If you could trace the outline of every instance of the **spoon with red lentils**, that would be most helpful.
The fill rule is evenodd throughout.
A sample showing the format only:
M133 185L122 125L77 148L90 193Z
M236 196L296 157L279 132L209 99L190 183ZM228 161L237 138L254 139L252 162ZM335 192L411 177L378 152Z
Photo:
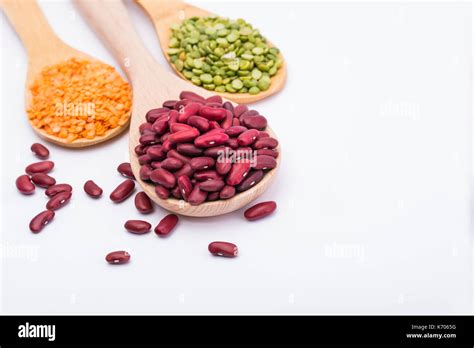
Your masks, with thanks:
M66 147L86 147L105 141L119 134L128 127L130 119L132 91L129 85L113 67L67 45L53 32L37 3L33 0L1 0L0 5L21 39L27 51L29 63L26 83L25 106L29 122L38 135L51 142Z
M134 90L130 134L130 162L135 177L147 195L160 206L179 215L202 217L220 215L242 208L260 196L271 184L279 167L280 159L278 142L265 117L243 105L236 105L218 95L195 86L171 73L158 64L144 46L134 28L123 3L116 0L75 0L78 7L99 36L107 45L128 76ZM219 153L225 155L230 162L220 161ZM250 152L253 157L248 159L244 153ZM231 150L221 152L221 147ZM238 154L232 150L242 150Z

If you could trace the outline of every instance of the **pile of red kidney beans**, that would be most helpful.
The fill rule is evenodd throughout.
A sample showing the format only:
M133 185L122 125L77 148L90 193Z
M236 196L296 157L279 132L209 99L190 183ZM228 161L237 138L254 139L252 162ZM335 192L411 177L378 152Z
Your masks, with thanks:
M140 126L140 143L135 149L140 166L140 178L155 185L156 195L162 199L175 198L184 200L193 205L198 205L208 201L222 200L231 198L240 192L250 189L259 183L268 172L277 166L278 141L266 132L267 120L255 110L250 110L244 105L233 106L231 102L224 102L220 96L212 96L206 99L192 92L185 91L180 94L180 100L172 100L164 102L162 107L148 111L146 118L147 122Z
M141 165L140 174L141 179L156 184L156 194L162 199L167 199L171 196L177 199L183 199L194 206L205 202L231 198L237 193L250 189L263 179L266 172L276 167L278 141L265 132L267 121L264 117L242 105L235 107L229 102L224 103L218 95L206 99L192 92L182 92L179 101L166 101L161 108L150 110L146 116L147 122L140 127L140 144L135 149ZM45 194L48 198L46 209L32 219L29 226L32 233L39 233L54 217L56 211L66 205L71 199L73 189L71 185L64 183L57 184L55 179L48 174L53 170L55 163L48 160L49 150L42 144L36 143L31 146L32 152L43 161L30 164L25 169L25 174L20 175L16 181L17 188L22 194L33 195L37 186L45 189ZM126 179L111 192L109 198L115 203L123 202L135 192L135 177L129 163L121 163L116 170ZM258 220L274 212L277 208L275 201L260 202L244 211L245 218L250 221ZM216 241L209 244L208 251L215 256L235 257L238 253L237 245L228 242ZM176 214L167 214L154 228L155 234L160 237L167 237L178 223L179 219ZM144 220L127 220L123 228L130 233L141 235L151 232L152 224ZM136 193L134 200L136 209L143 214L151 214L154 210L154 204L143 191ZM124 264L130 260L130 254L125 251L114 251L106 255L106 261L111 264ZM104 190L92 180L87 180L83 187L86 194L95 199L101 198Z

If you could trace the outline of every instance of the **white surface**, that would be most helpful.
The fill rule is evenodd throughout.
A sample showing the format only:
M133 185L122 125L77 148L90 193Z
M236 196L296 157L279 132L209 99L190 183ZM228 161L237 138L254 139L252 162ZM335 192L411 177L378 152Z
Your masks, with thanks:
M278 179L261 200L277 200L279 209L272 217L253 223L245 222L241 211L217 218L201 219L182 218L173 236L161 240L153 234L134 236L123 230L124 220L143 217L135 211L132 198L119 205L112 204L107 195L122 180L114 168L128 157L126 135L105 145L87 150L67 150L49 145L56 167L53 174L61 182L70 182L75 188L72 203L58 212L53 223L36 236L28 231L28 222L47 202L41 189L32 197L24 197L15 190L14 180L34 158L28 146L38 140L25 119L23 92L27 61L22 46L4 16L0 16L2 72L1 110L2 180L1 210L2 254L1 310L6 313L470 313L472 309L472 284L470 218L470 139L471 5L467 3L442 4L244 3L200 3L213 12L233 17L245 17L282 49L288 64L288 86L278 95L254 106L269 119L282 142L283 160ZM112 58L69 2L41 3L51 25L65 42L116 66ZM164 61L151 23L135 4L126 4L147 47L160 62ZM207 251L208 243L215 240L235 241L242 254L236 259L213 258ZM132 254L131 264L113 267L103 261L107 251L126 249ZM105 188L104 198L91 201L81 190L86 179L93 179ZM159 207L154 214L144 218L156 224L165 213Z

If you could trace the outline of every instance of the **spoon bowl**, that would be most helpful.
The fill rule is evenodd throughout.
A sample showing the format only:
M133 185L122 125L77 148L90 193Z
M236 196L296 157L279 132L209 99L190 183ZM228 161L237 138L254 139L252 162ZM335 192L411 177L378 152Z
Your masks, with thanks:
M194 17L203 17L214 16L216 15L198 7L191 5L179 0L135 0L145 11L153 22L163 53L173 70L183 79L190 82L175 66L171 61L167 52L171 35L171 26L179 23L186 19ZM260 92L254 95L247 93L233 93L211 92L234 102L244 104L252 103L268 97L278 92L284 87L286 80L286 68L284 60L280 53L283 63L276 75L271 78L271 84L268 90ZM207 91L206 89L198 87L200 91Z
M280 155L277 159L277 167L268 172L256 186L227 200L220 200L212 202L206 202L200 205L193 206L184 201L170 198L165 200L159 198L155 191L155 186L140 179L138 158L134 151L135 146L138 145L140 135L139 126L146 121L146 113L151 109L159 107L165 100L177 100L181 91L192 91L204 97L208 97L215 94L195 86L168 72L156 62L143 45L134 28L122 2L117 0L75 0L77 5L91 25L107 45L117 60L121 63L131 82L134 90L133 97L129 147L131 167L138 182L150 198L159 205L172 212L182 215L201 217L221 215L239 209L259 197L269 186L275 177L281 161ZM277 138L268 126L267 129L274 138Z
M82 52L71 47L62 41L52 30L37 3L33 0L1 0L0 5L14 27L21 39L28 53L28 68L25 89L25 107L27 111L32 101L32 96L29 87L46 67L61 63L73 58L86 61L104 63ZM65 139L51 135L42 129L34 126L29 120L34 131L42 138L50 142L64 147L77 148L91 146L108 140L118 135L126 129L130 121L123 125L110 129L100 136L97 136L92 139L77 139L70 143Z

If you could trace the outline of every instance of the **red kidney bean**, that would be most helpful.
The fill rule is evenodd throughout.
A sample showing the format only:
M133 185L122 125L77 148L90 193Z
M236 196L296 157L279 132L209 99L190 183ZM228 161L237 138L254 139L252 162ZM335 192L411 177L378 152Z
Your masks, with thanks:
M209 124L209 131L215 130L219 130L219 129L223 131L226 131L224 130L223 130L219 123L215 121L210 121Z
M221 190L225 185L224 181L221 179L218 179L214 180L210 180L204 181L199 184L199 188L203 191L210 192L217 192Z
M232 150L230 147L226 146L218 146L214 147L205 149L203 154L206 156L216 158L218 157L222 154L227 153Z
M239 119L242 124L243 122L243 120L248 117L254 116L258 116L259 114L259 112L255 110L248 110L239 116Z
M199 181L212 180L216 180L220 178L219 174L214 170L203 170L205 171L201 171L194 173L193 177L197 180Z
M187 201L188 198L193 189L193 185L189 177L185 175L181 175L183 176L178 177L177 183L181 193L182 198Z
M173 133L168 137L168 141L173 144L179 143L183 143L192 141L197 138L200 134L199 130L195 128L191 128L191 129L179 131L180 132Z
M194 128L189 125L182 123L175 123L171 125L170 128L171 133L176 133L180 131L193 130L193 129ZM189 123L189 120L188 121Z
M146 117L147 122L152 123L156 120L159 116L169 112L170 109L166 108L155 108L157 109L153 109L147 112Z
M278 142L276 139L269 137L265 138L259 139L253 144L253 148L257 149L257 150L266 148L271 149L273 149L277 147L278 146Z
M157 235L161 237L168 236L170 232L174 229L177 224L179 220L178 216L174 214L169 214L163 218L155 228L155 230L154 230Z
M160 185L156 185L155 187L155 191L158 197L162 199L168 199L170 194L169 189L165 188L165 187Z
M225 144L229 138L230 137L226 134L222 132L217 132L215 133L207 133L198 137L194 140L194 144L198 147L203 147L205 148L212 147L220 145Z
M260 131L258 136L257 139L257 140L259 139L266 138L270 137L269 133L264 131Z
M234 117L234 107L232 103L228 101L224 103L223 103L222 107L231 112Z
M234 151L235 152L236 160L239 161L243 159L246 160L251 160L253 157L254 152L253 152L252 148L248 147L242 147Z
M56 184L56 180L52 177L46 174L42 173L36 173L31 176L31 181L36 185L45 188L47 188L51 186Z
M51 186L45 191L45 195L49 197L52 197L57 194L61 192L70 191L72 191L72 186L68 184L56 184Z
M72 195L72 191L65 191L57 194L50 198L45 207L49 210L57 210L59 209L68 203Z
M154 134L155 132L152 125L148 123L144 123L139 126L139 131L141 135L148 134Z
M145 181L149 181L150 180L150 176L153 170L153 168L149 165L143 165L145 166L141 166L139 173L140 178Z
M156 161L157 160L159 161L165 158L166 158L166 154L161 145L153 145L148 148L146 153L152 161ZM140 155L139 159L141 157Z
M234 149L234 150L238 148L239 146L238 140L235 138L229 138L227 142L227 144L230 148Z
M37 162L29 165L25 168L25 172L30 175L32 175L36 173L49 173L54 167L54 162L50 161L40 161L42 162Z
M223 121L226 116L227 110L223 108L215 108L204 105L202 105L199 110L198 114L203 117L210 121L214 121L219 122Z
M247 190L259 183L262 179L265 173L261 170L256 170L254 171L250 171L246 178L236 187L237 191L242 192Z
M170 158L174 158L179 160L185 164L189 162L191 158L188 157L181 154L177 151L173 149L167 153L167 157Z
M152 129L156 134L161 135L167 132L169 125L168 120L166 119L159 119L155 121L152 126Z
M145 146L141 144L140 144L136 146L135 146L134 150L137 155L139 156L144 154L145 152Z
M232 168L232 164L230 160L229 160L223 159L225 160L219 160L217 161L215 166L217 173L223 176L227 174L231 169Z
M176 179L174 175L170 172L167 170L162 168L158 168L158 169L153 170L150 176L150 178L152 181L161 185L168 188L172 188L174 187L176 183Z
M152 225L149 223L145 221L141 220L128 220L124 225L125 229L129 232L136 234L144 234L150 232Z
M235 186L241 183L244 179L248 173L251 168L251 166L250 162L245 161L241 161L243 162L234 163L228 175L227 174L226 182L228 185Z
M238 256L238 248L235 244L227 242L216 241L209 244L208 249L211 254L215 256L234 257Z
M267 170L272 169L276 167L277 163L274 157L265 155L260 155L256 157L256 163L254 167L254 169L258 169Z
M232 126L241 126L240 120L238 118L234 118L232 124Z
M234 114L236 118L238 118L244 113L248 111L248 107L247 106L243 104L238 104L234 109Z
M176 100L169 100L165 101L162 105L164 107L168 108L173 109L175 105L178 101Z
M31 150L38 158L43 159L43 160L48 158L50 153L48 149L43 145L39 143L35 143L31 145Z
M192 169L195 170L204 170L212 168L215 164L215 160L213 158L209 157L195 157L191 159L189 163Z
M258 115L257 116L253 116L247 117L243 119L243 123L247 128L254 129L262 129L266 128L267 124L267 120L264 116Z
M175 110L171 110L169 116L169 120L168 122L170 126L178 122L178 119L180 114L179 112Z
M182 194L181 196L181 192L178 186L175 186L172 190L171 188L171 193L173 197L179 200L183 199Z
M55 214L55 212L51 210L47 210L40 213L34 217L31 221L29 225L30 230L34 233L38 233L39 232L54 218Z
M197 205L201 204L206 201L207 196L207 192L200 190L198 185L195 185L193 189L188 198L188 202L192 205Z
M273 156L271 157L277 158L278 156L278 152L276 150L270 149L260 149L255 151L257 156L262 155Z
M250 221L258 220L259 219L269 215L275 211L277 206L275 201L269 201L265 202L259 203L246 210L244 213L245 218Z
M154 208L152 203L150 199L146 193L142 191L137 193L134 200L135 206L138 211L143 214L148 214L154 211Z
M178 178L183 175L190 177L194 174L194 171L188 163L186 163L181 169L174 173L177 178Z
M188 99L184 99L177 102L174 107L174 110L182 112L183 108L189 104L193 103L194 101Z
M110 198L113 202L118 203L123 201L129 197L133 192L135 187L135 183L132 179L127 179L116 187L114 191L110 194Z
M132 170L130 163L126 162L123 163L122 163L117 167L117 171L123 176L135 180L135 177Z
M228 199L234 196L236 192L236 191L235 187L227 185L223 187L219 194L219 197L222 199Z
M178 121L182 123L186 123L189 117L196 115L197 115L202 104L193 102L185 106L184 107L180 112L178 119Z
M147 154L143 155L138 157L138 161L140 165L148 164L153 160L151 156Z
M215 201L219 199L219 192L217 191L215 192L210 192L207 197L207 201L212 202L210 201Z
M221 106L223 102L222 97L218 95L214 95L205 99L205 102L208 103L216 103L220 105Z
M168 132L164 133L164 134L160 136L160 142L164 143L168 138L171 134L170 132Z
M174 145L174 144L171 143L169 139L165 140L162 144L162 148L161 146L162 151L164 151L166 153L173 149Z
M16 180L16 186L18 190L22 193L26 195L30 195L34 193L35 189L35 185L31 182L30 176L26 175L20 175Z
M139 142L143 145L153 145L158 143L159 139L156 135L157 134L145 134L141 136L140 135Z
M258 134L259 136L259 131L255 129L250 129L240 134L237 139L240 146L248 146L252 144L257 138Z
M187 121L188 125L189 125L198 129L199 131L204 132L208 131L209 129L209 122L206 118L199 116L191 116Z
M150 163L151 167L155 169L157 169L161 167L161 161L154 161Z
M171 171L175 171L183 167L184 163L180 160L175 158L169 157L168 158L162 161L161 164L161 168Z
M116 251L110 253L106 255L106 261L110 264L124 264L128 262L129 262L130 258L131 257L129 253L125 251Z
M230 137L236 137L240 135L242 133L248 130L249 129L243 126L233 126L229 128L225 131Z
M180 100L187 99L197 102L205 103L205 98L193 92L189 91L182 91L179 96Z
M177 145L177 151L182 154L188 156L198 156L202 155L203 151L203 149L197 147L193 144L189 143L182 143Z
M221 127L225 130L231 127L233 123L233 115L231 111L227 110L226 111L226 117L221 123Z

